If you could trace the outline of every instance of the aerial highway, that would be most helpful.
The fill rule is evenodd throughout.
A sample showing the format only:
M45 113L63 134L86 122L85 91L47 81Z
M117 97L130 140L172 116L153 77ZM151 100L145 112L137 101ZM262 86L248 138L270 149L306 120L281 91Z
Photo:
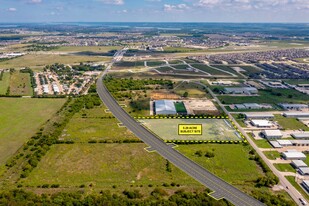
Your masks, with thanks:
M154 134L149 131L133 118L120 106L107 89L103 82L103 78L112 66L114 62L120 61L122 57L126 50L122 50L116 54L114 58L97 82L97 91L100 98L117 119L125 126L131 131L154 151L155 151L159 154L166 159L209 189L213 191L210 195L216 199L220 199L224 198L236 206L258 206L263 204L255 199L244 193L218 177L180 153L176 150L172 148L172 146L167 144Z

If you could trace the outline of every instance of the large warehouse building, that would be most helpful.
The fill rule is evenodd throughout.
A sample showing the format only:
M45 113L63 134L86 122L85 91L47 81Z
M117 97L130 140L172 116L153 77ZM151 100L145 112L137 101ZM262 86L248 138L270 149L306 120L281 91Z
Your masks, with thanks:
M177 113L176 108L174 102L175 101L167 100L157 100L154 102L155 106L155 111L156 115L176 115Z

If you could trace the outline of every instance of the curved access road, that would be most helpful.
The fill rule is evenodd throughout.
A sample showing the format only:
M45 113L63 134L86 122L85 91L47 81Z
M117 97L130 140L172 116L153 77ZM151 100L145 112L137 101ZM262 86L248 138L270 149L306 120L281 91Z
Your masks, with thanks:
M112 62L111 65L107 68L102 76L98 79L97 84L97 91L101 99L108 108L119 121L136 135L140 139L163 157L172 163L177 167L214 192L210 194L213 198L220 199L224 198L236 206L258 206L263 205L262 203L242 192L236 188L221 179L183 155L176 150L149 131L132 118L123 108L119 106L117 102L112 96L107 89L103 83L102 77L106 74L107 70L112 66Z

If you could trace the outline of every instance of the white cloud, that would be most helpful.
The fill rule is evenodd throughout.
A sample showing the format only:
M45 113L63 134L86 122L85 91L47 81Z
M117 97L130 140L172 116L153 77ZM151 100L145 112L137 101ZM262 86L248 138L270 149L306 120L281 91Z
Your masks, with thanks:
M242 9L279 9L277 8L294 9L309 8L309 0L197 0L192 4L197 7L213 8L215 7L220 8L224 8L231 9L229 8Z
M164 10L165 12L182 11L189 9L189 7L185 4L180 4L174 5L168 4L164 4Z
M28 3L35 4L43 3L42 2L42 0L29 0Z
M104 3L105 4L119 5L123 5L124 4L124 0L99 0L99 1Z
M7 11L12 12L16 12L18 10L15 8L8 8Z

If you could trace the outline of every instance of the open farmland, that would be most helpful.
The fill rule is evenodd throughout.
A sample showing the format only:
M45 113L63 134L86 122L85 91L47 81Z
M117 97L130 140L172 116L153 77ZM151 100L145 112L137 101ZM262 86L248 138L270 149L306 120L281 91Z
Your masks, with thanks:
M71 52L84 52L88 51L97 52L108 52L112 50L118 50L122 47L116 46L62 46L64 47L60 47L53 50L54 51Z
M36 187L45 184L58 184L62 187L77 188L84 184L88 189L90 184L92 189L100 190L105 189L122 192L125 189L132 187L137 190L140 186L143 193L152 191L153 187L162 186L163 182L169 185L172 183L179 184L179 187L168 187L169 190L178 190L183 187L187 190L194 189L203 189L203 186L181 171L177 168L171 165L171 172L166 171L166 160L155 153L148 153L145 149L146 145L142 143L132 143L128 144L92 144L54 145L51 149L35 169L31 172L30 176L21 182L21 184Z
M28 55L1 62L0 63L0 67L3 68L7 69L14 68L23 68L27 66L27 67L34 68L42 68L46 65L57 63L64 64L74 64L74 63L78 64L81 62L99 62L111 59L108 57L89 56L67 55L45 54L28 54Z
M9 88L10 86L10 90L9 94L12 95L33 96L33 90L31 86L30 74L28 73L23 73L16 71L12 73L10 77L10 83Z
M242 139L237 136L234 128L229 124L228 120L218 119L145 119L140 121L147 127L164 140L183 140L206 141L214 141L221 140L228 141L232 140L238 141ZM201 135L178 135L178 124L202 124L203 130Z
M20 148L27 139L34 135L40 126L49 119L52 115L56 113L64 103L67 99L42 99L20 98L0 98L0 123L0 137L1 141L0 148L0 165L5 163L6 160Z
M84 110L74 115L68 124L63 132L62 137L65 140L71 140L75 142L101 141L113 142L115 141L138 140L128 129L123 127L119 129L118 122L111 113L105 113L106 107L102 106L96 108Z
M2 80L0 80L0 95L2 95L6 94L8 88L10 83L10 73L8 72L4 72L3 75Z

